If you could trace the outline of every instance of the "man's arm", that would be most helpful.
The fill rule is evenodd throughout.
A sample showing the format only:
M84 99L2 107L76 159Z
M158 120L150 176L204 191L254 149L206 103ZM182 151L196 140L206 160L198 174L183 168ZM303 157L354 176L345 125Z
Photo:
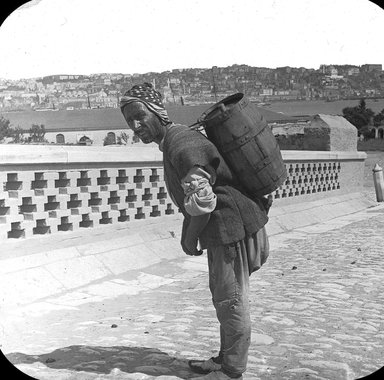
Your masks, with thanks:
M189 255L197 256L202 254L202 250L197 250L198 239L201 233L209 222L211 212L216 208L216 196L213 192L210 182L211 176L200 167L194 167L183 180L182 183L185 195L184 204L186 210L190 216L188 224L186 224L182 234L181 244L184 252Z

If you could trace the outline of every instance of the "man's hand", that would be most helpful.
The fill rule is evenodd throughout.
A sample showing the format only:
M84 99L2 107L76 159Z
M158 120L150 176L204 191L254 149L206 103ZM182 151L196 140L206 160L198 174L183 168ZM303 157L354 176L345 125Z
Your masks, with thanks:
M203 252L202 250L198 250L197 247L198 239L196 238L192 238L187 236L181 244L182 246L183 251L188 255L195 256L200 256Z
M198 238L201 232L207 224L210 218L210 214L208 213L199 216L195 216L191 217L188 224L184 224L182 234L181 243L183 251L188 255L195 256L200 256L203 252L202 250L198 250L197 247L198 242Z

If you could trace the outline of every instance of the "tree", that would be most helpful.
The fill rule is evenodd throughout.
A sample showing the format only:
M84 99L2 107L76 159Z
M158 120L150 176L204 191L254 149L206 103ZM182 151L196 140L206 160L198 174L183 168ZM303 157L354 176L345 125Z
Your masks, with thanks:
M368 121L365 116L358 109L358 107L347 107L342 110L344 118L345 118L359 130L361 129L369 123L369 119Z
M123 132L125 131L121 132L120 136L117 137L117 143L120 145L127 145L129 139L129 135L125 132Z
M365 139L370 139L375 138L375 130L372 128L367 127L369 126L363 126L359 131L359 135L363 135Z
M379 126L383 124L384 118L384 109L382 110L377 114L373 117L373 120L374 126Z
M358 108L360 111L368 121L368 125L370 123L375 114L371 109L366 107L366 103L364 99L361 99L359 103Z
M0 143L5 137L9 137L10 135L11 128L10 123L10 121L2 116L0 116Z
M32 126L29 131L28 143L29 142L46 142L48 141L44 138L46 131L45 132L45 127L43 124L39 125L35 124L32 124Z
M132 139L131 145L132 144L140 142L140 138L135 134L133 134Z
M11 130L11 136L13 139L13 143L21 143L25 141L24 134L24 132L19 126Z
M111 145L115 144L116 143L115 138L115 137L109 134L104 138L103 143L104 146Z
M356 107L362 112L363 112L367 109L366 107L366 103L364 98L362 98L361 100L360 98L359 105Z
M374 113L371 109L366 107L365 99L361 99L358 106L352 107L347 107L342 110L343 116L359 130L359 132L365 127L369 125L374 115Z

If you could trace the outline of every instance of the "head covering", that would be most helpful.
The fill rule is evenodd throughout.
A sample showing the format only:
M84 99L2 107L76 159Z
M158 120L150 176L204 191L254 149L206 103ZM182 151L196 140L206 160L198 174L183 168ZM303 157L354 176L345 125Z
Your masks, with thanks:
M120 105L121 111L129 103L137 101L143 103L149 110L157 115L160 119L163 125L169 124L171 122L166 111L162 102L162 96L160 92L156 91L150 83L145 82L145 83L138 85L134 85L130 90L126 91L120 101Z

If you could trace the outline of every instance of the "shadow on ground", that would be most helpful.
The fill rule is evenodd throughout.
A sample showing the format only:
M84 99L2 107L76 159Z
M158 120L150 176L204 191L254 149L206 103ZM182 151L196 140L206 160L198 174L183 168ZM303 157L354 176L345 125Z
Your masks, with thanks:
M130 373L138 372L153 376L159 376L163 375L172 376L176 376L182 379L188 379L194 376L189 369L187 360L170 356L166 353L155 348L139 347L113 346L109 347L95 346L74 345L55 350L51 353L36 355L29 355L17 352L5 355L13 365L40 362L52 369L63 369L77 371L85 371L97 373L109 374L113 369L117 368L123 372Z

